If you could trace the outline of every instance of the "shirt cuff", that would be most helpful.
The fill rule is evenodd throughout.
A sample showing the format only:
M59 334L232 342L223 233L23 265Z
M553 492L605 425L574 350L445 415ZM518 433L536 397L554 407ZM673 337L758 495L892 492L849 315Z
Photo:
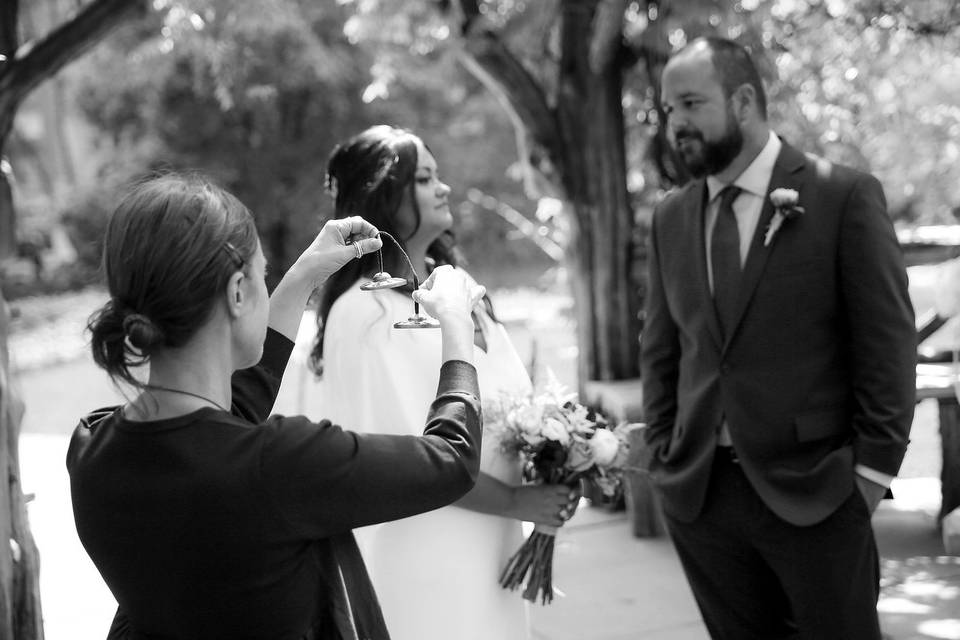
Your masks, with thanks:
M855 473L872 482L889 489L895 477L860 464L856 464L854 469Z

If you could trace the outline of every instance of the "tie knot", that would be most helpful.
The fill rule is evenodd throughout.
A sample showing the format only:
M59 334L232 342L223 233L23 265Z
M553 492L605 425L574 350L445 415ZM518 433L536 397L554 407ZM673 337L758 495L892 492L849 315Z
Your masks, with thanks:
M726 185L720 192L720 209L730 208L738 196L742 193L742 189L740 187L733 185Z

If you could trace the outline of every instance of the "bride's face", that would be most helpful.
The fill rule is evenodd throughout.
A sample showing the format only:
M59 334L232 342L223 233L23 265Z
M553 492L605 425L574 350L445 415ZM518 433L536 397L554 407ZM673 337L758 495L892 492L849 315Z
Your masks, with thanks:
M418 138L417 141L417 165L414 176L413 194L416 210L407 197L401 212L403 226L416 230L410 240L423 240L428 244L452 227L453 220L448 201L450 187L441 180L436 161L433 155ZM419 226L417 222L417 214L419 214Z

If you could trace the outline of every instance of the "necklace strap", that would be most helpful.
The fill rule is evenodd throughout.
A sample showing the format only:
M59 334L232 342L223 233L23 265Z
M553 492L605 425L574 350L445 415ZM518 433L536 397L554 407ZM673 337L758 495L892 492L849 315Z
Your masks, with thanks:
M161 391L189 396L202 400L211 404L220 410L230 414L230 410L224 407L214 400L206 396L186 390L178 389L152 384L144 384L143 388L152 390Z

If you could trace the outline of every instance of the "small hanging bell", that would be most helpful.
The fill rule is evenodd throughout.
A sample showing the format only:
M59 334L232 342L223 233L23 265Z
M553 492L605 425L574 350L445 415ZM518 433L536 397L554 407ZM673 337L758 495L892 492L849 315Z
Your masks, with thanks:
M373 275L371 281L360 285L360 289L366 291L397 288L408 284L406 279L391 276L388 272L382 271Z
M394 323L393 327L397 329L435 329L440 327L439 323L426 316L424 316L418 313L415 313L406 320Z

